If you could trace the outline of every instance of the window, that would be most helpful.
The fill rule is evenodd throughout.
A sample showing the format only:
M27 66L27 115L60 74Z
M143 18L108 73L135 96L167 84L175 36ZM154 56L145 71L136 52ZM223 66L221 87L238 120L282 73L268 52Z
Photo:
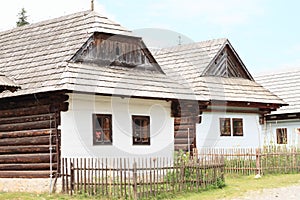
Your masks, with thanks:
M133 145L150 145L150 117L148 116L132 116L132 120L133 138Z
M112 144L112 115L104 114L93 114L93 144L95 145Z
M220 118L220 126L221 136L231 136L231 127L230 118Z
M277 144L287 144L287 128L277 128L276 130Z
M233 126L233 136L243 136L243 120L239 118L234 118L233 120L232 118Z
M221 136L243 136L243 119L241 118L232 118L234 119L228 118L220 118L220 130Z

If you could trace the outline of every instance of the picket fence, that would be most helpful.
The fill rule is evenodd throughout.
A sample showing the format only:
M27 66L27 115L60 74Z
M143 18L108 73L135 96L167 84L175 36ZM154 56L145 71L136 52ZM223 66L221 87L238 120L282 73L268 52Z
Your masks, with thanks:
M244 175L263 174L271 174L296 173L300 173L300 150L294 147L280 146L266 146L262 148L211 148L193 149L193 156L198 158L210 156L210 157L219 156L223 156L225 164L225 174L240 174Z
M62 191L71 195L76 194L80 194L97 195L103 197L121 199L143 199L152 198L169 192L174 193L182 191L198 191L210 185L215 185L219 182L224 182L224 158L215 155L213 158L199 160L187 157L181 157L177 159L171 158L141 158L137 159L129 158L62 158Z

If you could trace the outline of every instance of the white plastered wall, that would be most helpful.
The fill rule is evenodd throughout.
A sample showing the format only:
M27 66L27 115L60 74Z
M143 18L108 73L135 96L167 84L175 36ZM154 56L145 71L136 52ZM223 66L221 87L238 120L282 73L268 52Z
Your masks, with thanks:
M174 119L170 116L171 110L170 102L162 100L153 100L130 98L99 96L84 94L70 94L69 103L69 111L61 113L61 147L62 157L150 157L154 156L165 157L172 157L174 148ZM93 145L93 139L92 114L112 114L112 135L113 145ZM150 136L151 140L150 145L132 145L132 123L131 119L132 115L141 115L150 116Z
M254 113L237 113L215 112L204 112L202 115L202 122L196 125L196 130L197 136L196 140L197 144L197 148L212 148L210 147L219 148L235 148L233 147L242 148L246 147L249 148L254 148L258 147L262 145L261 136L261 126L259 123L259 115ZM220 118L243 118L243 136L220 136Z

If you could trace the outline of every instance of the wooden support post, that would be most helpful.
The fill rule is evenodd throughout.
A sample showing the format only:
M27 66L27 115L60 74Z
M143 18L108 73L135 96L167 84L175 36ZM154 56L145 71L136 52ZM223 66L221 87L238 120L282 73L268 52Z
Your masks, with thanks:
M133 191L134 199L136 200L137 198L137 164L134 160L133 167Z
M261 153L259 148L257 148L256 151L256 173L257 175L261 175L261 166L260 165Z

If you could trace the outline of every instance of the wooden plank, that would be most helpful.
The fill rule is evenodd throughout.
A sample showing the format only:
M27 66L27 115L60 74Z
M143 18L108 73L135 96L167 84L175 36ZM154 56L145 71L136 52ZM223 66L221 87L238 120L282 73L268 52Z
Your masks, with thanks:
M33 163L27 164L29 163L25 163L17 164L19 163L15 163L11 164L0 164L0 171L10 171L29 170L49 170L50 168L50 163ZM56 167L56 163L53 163L52 165L52 169L54 170L58 169Z
M47 128L49 129L30 130L18 131L4 132L0 132L0 139L7 138L12 138L27 137L42 136L46 135L50 135L50 131L52 134L56 134L57 132L57 130L53 128L51 129Z
M0 171L0 178L49 178L50 174L50 171L34 170L36 171Z
M37 145L29 146L31 145L28 145L24 146L0 146L0 154L12 154L29 153L48 153L50 145ZM55 147L52 151L56 151Z
M11 163L49 163L50 159L50 153L41 153L39 154L24 154L6 155L0 155L0 164ZM57 154L53 153L52 156L53 161L55 161L56 155Z
M20 108L4 110L0 110L0 118L11 117L26 116L33 115L46 114L50 113L50 105L40 105L38 106L34 106L30 107Z
M49 143L49 136L37 136L35 137L30 137L14 138L10 138L0 139L0 146L7 146L12 145L10 146L34 145L48 145ZM51 137L54 139L54 136Z
M45 120L43 121L25 122L21 123L7 124L0 125L0 132L5 131L3 132L16 131L29 130L46 129L51 127L55 127L55 123L56 124L54 120L50 121L49 120Z

